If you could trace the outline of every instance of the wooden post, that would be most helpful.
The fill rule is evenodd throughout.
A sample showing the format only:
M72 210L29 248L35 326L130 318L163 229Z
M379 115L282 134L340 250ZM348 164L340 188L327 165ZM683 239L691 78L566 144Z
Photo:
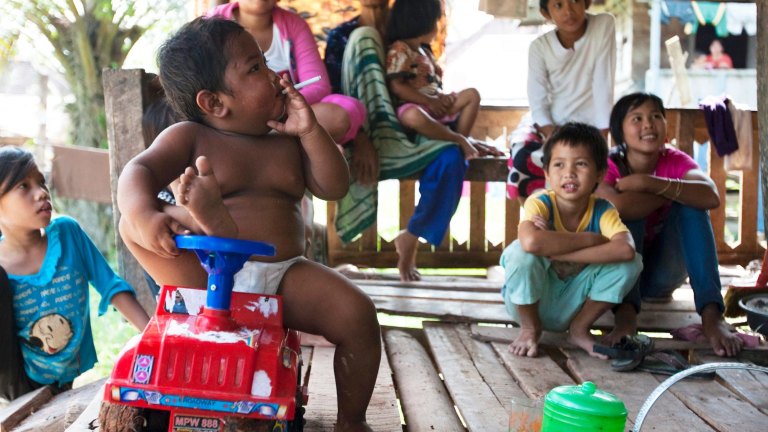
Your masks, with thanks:
M759 142L760 156L760 170L762 177L761 186L764 201L768 196L768 75L768 0L756 0L757 13L757 93ZM758 209L763 212L764 220L768 220L768 208Z
M145 146L141 127L145 97L145 75L143 70L113 70L105 69L103 73L106 118L110 155L110 171L113 211L115 226L119 274L136 290L138 300L150 316L154 313L156 302L148 287L144 271L123 242L118 232L120 213L116 202L117 181L122 169L135 155L144 150Z

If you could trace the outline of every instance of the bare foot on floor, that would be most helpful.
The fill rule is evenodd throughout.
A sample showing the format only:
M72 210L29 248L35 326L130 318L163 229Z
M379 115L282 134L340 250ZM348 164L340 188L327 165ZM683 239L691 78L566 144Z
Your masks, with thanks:
M568 340L571 343L579 347L588 353L590 356L605 360L607 360L608 356L594 352L593 349L595 343L595 339L589 331L583 331L571 328L569 331Z
M225 237L237 237L238 229L228 210L224 205L218 181L215 176L209 162L205 156L199 156L195 162L197 173L193 167L187 167L184 173L179 178L176 195L179 200L179 204L188 211L205 235Z
M702 311L702 328L703 332L710 344L716 355L723 357L732 357L737 355L742 349L743 341L733 333L731 327L724 319L717 305L715 304L707 304Z
M402 230L394 241L395 247L398 254L398 268L401 281L417 281L421 280L421 276L416 267L416 253L418 246L418 238L406 230Z
M615 325L613 330L602 338L601 341L604 345L611 346L614 344L619 343L623 337L633 335L637 333L637 328L636 324L637 318L637 314L633 306L627 303L620 304L615 312Z
M509 345L508 350L513 354L517 356L538 357L538 343L541 337L541 330L534 328L521 328L518 337Z

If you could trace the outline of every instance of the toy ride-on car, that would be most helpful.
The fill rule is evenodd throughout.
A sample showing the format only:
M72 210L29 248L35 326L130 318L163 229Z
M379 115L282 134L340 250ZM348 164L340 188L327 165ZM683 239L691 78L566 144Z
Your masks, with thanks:
M274 256L274 247L264 243L204 236L176 236L177 247L194 250L208 274L207 289L170 286L163 286L160 292L156 312L141 335L131 340L122 351L106 384L99 420L102 432L155 431L182 432L208 432L270 430L302 430L304 405L307 399L306 386L300 384L301 360L299 334L283 326L281 297L233 291L234 275L251 255Z

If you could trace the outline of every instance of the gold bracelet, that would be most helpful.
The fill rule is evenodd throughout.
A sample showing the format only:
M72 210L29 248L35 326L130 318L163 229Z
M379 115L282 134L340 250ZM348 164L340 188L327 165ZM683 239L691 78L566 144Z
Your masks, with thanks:
M676 201L680 195L682 191L682 180L680 179L675 179L677 183L675 193L673 197L671 199L674 201Z
M667 182L666 186L660 191L656 193L656 195L661 196L665 194L669 189L671 186L672 182L670 178L666 178Z

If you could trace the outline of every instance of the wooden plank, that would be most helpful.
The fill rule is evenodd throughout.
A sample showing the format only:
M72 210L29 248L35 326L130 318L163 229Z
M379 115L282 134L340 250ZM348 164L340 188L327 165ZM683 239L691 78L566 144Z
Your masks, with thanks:
M487 326L472 324L470 328L473 337L479 340L490 342L497 342L501 344L510 344L516 337L520 330L519 328L513 327ZM706 342L693 342L678 340L667 338L653 338L655 349L668 349L680 351L697 350L703 353L712 353L710 345ZM577 347L568 342L566 333L556 333L544 331L540 343L544 345L568 349L576 349ZM764 344L757 347L748 348L748 347L743 348L744 352L757 352L768 351L768 345Z
M508 429L508 420L509 414L483 378L455 330L452 326L443 324L425 323L425 330L433 356L444 378L447 387L469 431L501 431Z
M682 380L667 390L672 393L692 411L717 430L721 432L765 432L768 428L768 417L748 402L743 400L714 380L709 381L695 380ZM660 381L667 377L656 377ZM652 415L659 415L652 410Z
M485 193L486 183L471 182L470 187L470 196L469 245L469 250L476 251L484 251L486 242L485 223L486 211Z
M457 415L451 400L444 385L433 366L428 354L422 345L414 337L403 331L395 330L385 332L386 349L393 373L408 430L417 431L452 431L463 432L465 429Z
M428 299L400 298L377 296L370 296L380 312L411 316L437 318L445 321L456 322L475 322L509 324L516 324L507 313L503 304L462 301L441 302ZM672 329L683 327L700 322L699 316L694 312L658 311L645 311L638 316L638 328L642 331L668 331ZM609 311L598 319L593 328L608 329L613 328L614 322L613 314Z
M461 290L455 285L446 285L449 290L437 289L432 289L430 284L426 283L412 284L399 284L381 283L371 284L365 281L355 282L368 296L388 297L410 299L427 299L447 301L468 301L482 303L503 304L503 300L499 292L501 288L497 286L491 289L466 287L470 289ZM643 312L695 312L695 307L693 301L681 300L674 300L666 304L654 303L643 303Z
M506 343L492 342L491 344L507 369L515 379L522 390L532 399L543 399L552 388L562 385L569 385L574 384L572 379L552 358L545 354L535 358L517 356L510 353ZM542 351L546 351L546 346L542 344Z
M627 429L635 419L640 408L650 394L660 383L650 374L642 372L615 372L611 370L608 362L590 356L581 349L568 349L563 351L568 358L567 365L572 374L579 382L590 381L594 382L598 389L609 392L623 401L628 411ZM673 395L667 392L660 397L643 423L643 430L650 431L654 430L665 431L713 431L710 427Z
M721 384L745 401L750 403L764 414L768 414L768 374L762 372L745 370L729 369L715 371ZM704 363L722 362L723 358L708 354L703 354L695 352L694 357L698 360ZM738 360L728 358L727 362L733 362Z
M50 386L45 386L21 396L10 403L0 411L0 432L9 432L25 418L31 413L50 400L53 396Z
M500 293L501 287L501 282L478 278L445 276L433 277L434 276L424 275L421 281L417 281L401 282L397 280L385 280L369 279L363 280L357 279L353 279L354 283L360 286L379 286L399 288L422 288L434 290L486 292Z
M120 218L120 212L117 205L116 196L118 178L123 168L131 159L145 148L141 125L143 116L145 75L143 70L120 70L104 69L102 78L104 87L105 109L109 147L110 172L114 222L117 228ZM150 316L154 313L156 302L146 282L144 271L123 242L115 229L119 273L136 291L137 299Z
M477 182L505 182L508 172L507 161L507 157L484 157L469 160L467 169L464 178L466 181ZM422 174L420 172L402 178L408 180L418 180Z
M399 182L399 194L400 198L399 209L399 219L400 217L399 226L400 230L404 230L407 229L408 223L414 213L415 207L415 192L416 182L412 180L403 180Z
M54 155L52 163L51 184L57 196L75 199L81 199L106 204L112 204L110 185L109 158L108 150L78 146L69 146L53 145Z
M491 389L508 413L511 413L514 409L512 402L514 400L527 399L528 396L512 378L511 374L500 361L496 352L490 344L472 338L470 332L468 325L455 325L454 328L464 346L474 362L475 366L485 382Z
M102 387L106 379L102 379L56 395L38 410L31 414L12 430L15 432L58 432L64 430L77 419L91 402Z
M98 419L104 392L104 385L102 385L95 393L93 398L82 413L77 418L73 423L66 428L65 432L100 431L100 425Z
M519 200L513 200L507 199L505 205L505 234L504 245L511 245L516 238L518 233L517 228L519 224L520 212L520 204Z
M501 295L497 292L484 292L450 291L426 289L414 288L401 288L389 286L376 286L361 284L360 287L367 295L372 296L400 298L429 299L443 301L471 301L485 303L502 303Z
M440 302L432 300L371 296L377 309L381 312L403 315L422 317L438 318L445 321L454 322L471 322L475 321L497 323L512 323L511 317L506 312L502 304L489 304L463 301L449 302Z
M333 431L337 413L337 405L335 381L333 371L333 360L335 347L314 347L311 363L312 367L309 382L309 402L306 407L305 417L306 421L305 430L315 432ZM402 428L389 364L385 355L383 355L381 361L375 388L367 412L367 423L373 430L380 431L402 432Z

